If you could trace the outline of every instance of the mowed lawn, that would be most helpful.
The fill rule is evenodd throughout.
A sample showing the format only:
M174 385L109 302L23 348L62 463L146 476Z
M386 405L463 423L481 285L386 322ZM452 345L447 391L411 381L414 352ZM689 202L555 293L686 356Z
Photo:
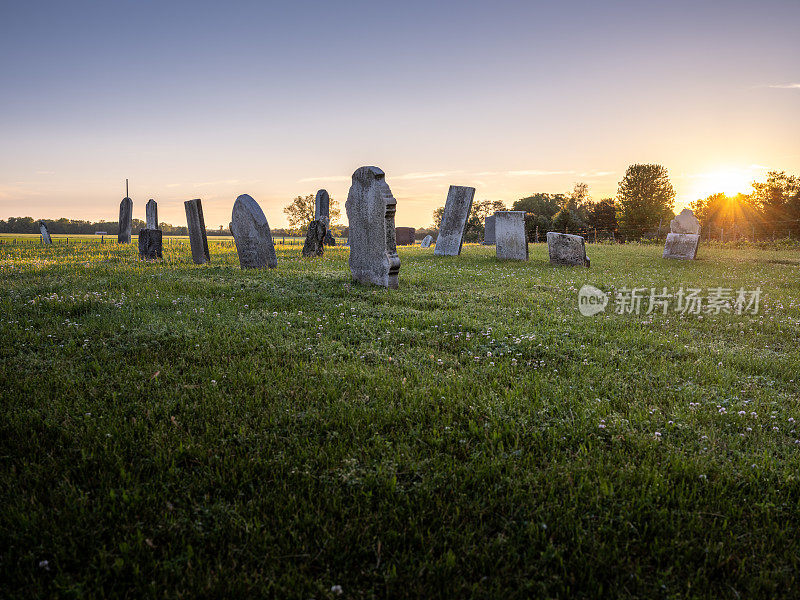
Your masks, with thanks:
M211 264L195 266L186 243L166 245L164 263L140 263L134 245L0 246L0 595L4 597L440 597L767 598L800 596L800 320L800 251L700 247L697 262L662 261L660 245L588 245L592 269L550 267L544 245L532 245L529 263L498 262L493 247L466 245L460 258L433 257L433 249L401 248L400 290L387 291L351 282L346 248L327 249L323 259L302 259L299 246L278 247L279 267L270 271L241 271L234 247L211 240ZM634 287L762 289L758 314L615 314L613 299L603 314L586 318L577 311L577 290L587 282L609 293Z

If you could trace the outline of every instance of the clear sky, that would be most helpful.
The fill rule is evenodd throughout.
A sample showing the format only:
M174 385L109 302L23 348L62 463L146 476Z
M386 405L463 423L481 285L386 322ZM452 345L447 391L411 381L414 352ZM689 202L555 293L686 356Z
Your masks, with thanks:
M593 198L613 196L628 164L653 161L668 167L681 204L716 191L747 191L748 183L773 168L800 174L800 0L776 1L479 2L417 1L172 2L168 1L30 2L0 1L0 216L61 217L116 220L126 178L130 178L135 217L143 219L146 199L157 199L161 221L184 224L183 200L202 197L207 227L227 226L235 197L247 192L260 203L273 227L286 225L283 207L296 195L312 194L322 186L344 205L352 171L363 165L381 166L398 201L397 225L428 226L433 209L443 204L449 184L475 186L477 199L512 201L535 192L567 192L578 181L588 182Z

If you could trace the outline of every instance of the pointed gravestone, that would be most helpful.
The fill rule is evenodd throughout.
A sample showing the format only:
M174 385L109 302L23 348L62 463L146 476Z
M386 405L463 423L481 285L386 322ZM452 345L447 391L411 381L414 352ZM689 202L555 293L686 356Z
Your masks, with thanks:
M495 228L495 215L485 217L485 221L484 244L488 245L492 245L496 243Z
M48 244L52 244L52 240L48 230L44 221L39 220L40 231L42 238L42 243L46 245Z
M450 185L434 253L435 255L456 256L460 254L467 220L470 212L476 188Z
M193 260L196 264L203 264L209 261L210 257L207 237L207 233L205 227L201 201L200 199L189 200L184 202L187 221L187 225Z
M330 209L330 201L328 192L324 189L320 189L316 194L315 199L315 213L314 220L318 220L322 219L326 220L326 226L330 221L330 217L329 213Z
M547 239L550 263L555 265L570 266L581 266L590 267L590 260L586 257L585 246L585 239L581 236L555 232L547 232Z
M302 253L303 257L319 257L324 255L324 242L327 230L324 218L312 221L309 225Z
M495 215L496 245L496 256L500 259L528 260L528 247L525 229L525 211L497 211Z
M400 263L396 248L395 231L395 222L396 202L386 181L384 171L371 165L357 169L354 173L346 204L346 211L349 223L349 242L350 246L349 265L353 276L357 281L391 288L398 288Z
M132 219L133 203L131 198L126 197L120 202L119 219L119 224L118 243L123 244L131 243L131 233Z
M230 227L236 246L241 268L275 268L277 264L277 259L270 228L266 218L260 206L251 196L245 194L239 196L235 202L233 207Z
M146 229L150 230L154 230L158 229L158 220L157 203L151 198L146 204Z
M685 209L672 220L670 224L670 233L668 233L663 254L663 258L670 258L688 260L692 260L696 258L697 250L700 238L700 222L689 208Z
M426 235L421 242L421 248L429 248L432 242L432 236L430 235Z

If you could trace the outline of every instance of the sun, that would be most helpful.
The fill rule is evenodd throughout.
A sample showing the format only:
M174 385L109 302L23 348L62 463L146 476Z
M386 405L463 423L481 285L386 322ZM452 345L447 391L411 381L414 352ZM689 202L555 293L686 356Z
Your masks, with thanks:
M687 191L684 195L687 202L706 198L712 194L723 193L728 196L735 196L739 194L749 194L752 190L752 182L758 178L760 171L752 167L746 168L725 168L690 176L691 181Z

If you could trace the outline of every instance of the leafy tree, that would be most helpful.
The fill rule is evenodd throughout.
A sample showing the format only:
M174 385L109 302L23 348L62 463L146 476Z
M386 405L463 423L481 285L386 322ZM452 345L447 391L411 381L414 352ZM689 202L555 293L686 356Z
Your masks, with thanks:
M288 205L283 209L291 228L298 231L303 231L310 222L314 220L315 212L315 195L309 195L305 196L298 196ZM332 228L336 225L341 213L337 203L331 195L329 207L330 224Z
M552 218L552 228L558 231L566 233L569 231L575 231L581 227L583 223L575 211L568 208L564 208Z
M607 230L612 231L617 229L618 225L616 214L617 210L616 204L612 198L606 198L596 202L590 202L587 207L588 213L588 217L587 222L589 226L601 230Z
M562 194L551 195L547 193L538 193L531 196L518 200L513 203L512 210L519 211L524 211L538 216L542 215L550 219L558 212L567 201L567 197Z
M675 197L675 191L670 181L667 169L661 165L653 164L636 164L629 166L623 179L619 185L617 196L619 207L618 217L621 228L625 234L634 237L641 237L646 231L657 228L659 223L672 217Z
M485 226L485 218L490 215L499 210L506 210L505 204L501 201L494 201L484 200L482 201L473 201L471 209L465 226L464 237L465 241L472 242L480 241L483 237ZM433 224L432 228L438 231L444 214L444 205L433 211Z
M760 210L767 225L767 229L772 231L788 229L794 233L800 233L800 177L788 175L784 172L770 171L767 175L766 182L753 182L753 202Z

